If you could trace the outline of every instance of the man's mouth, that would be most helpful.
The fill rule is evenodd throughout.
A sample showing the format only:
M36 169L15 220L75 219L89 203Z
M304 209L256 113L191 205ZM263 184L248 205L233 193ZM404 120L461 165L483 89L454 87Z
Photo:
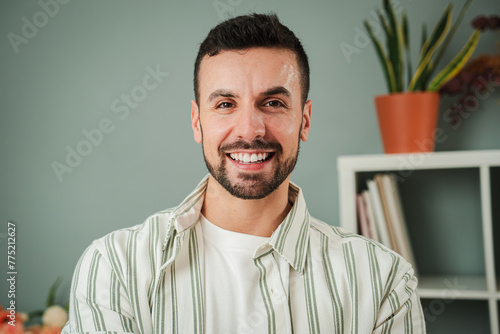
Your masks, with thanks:
M274 156L274 152L254 152L256 153L234 152L236 153L231 153L227 154L231 159L239 163L244 164L256 164L264 162L268 160L273 156Z

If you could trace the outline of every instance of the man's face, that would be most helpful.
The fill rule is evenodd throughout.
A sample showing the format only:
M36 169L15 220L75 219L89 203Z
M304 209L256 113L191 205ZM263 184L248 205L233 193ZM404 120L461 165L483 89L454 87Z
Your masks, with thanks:
M199 75L199 106L192 100L192 125L196 142L202 143L205 161L212 177L234 196L244 199L262 199L271 193L288 178L294 167L297 159L300 140L307 141L310 124L311 101L307 101L303 107L301 99L300 73L294 53L288 50L269 48L252 48L247 50L237 51L224 51L213 57L205 56L201 63Z

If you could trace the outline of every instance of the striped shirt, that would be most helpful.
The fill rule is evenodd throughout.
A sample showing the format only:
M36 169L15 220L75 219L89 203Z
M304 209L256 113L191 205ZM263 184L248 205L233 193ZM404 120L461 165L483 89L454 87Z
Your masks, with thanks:
M289 197L293 207L265 246L258 249L253 256L253 262L259 272L258 285L262 302L261 316L267 321L267 333L425 333L424 317L417 293L417 280L411 267L401 256L379 244L358 235L343 232L340 228L328 225L310 216L300 188L290 182ZM71 288L69 320L61 333L205 333L204 324L211 311L205 307L203 237L199 219L208 180L206 176L195 190L178 206L152 215L143 224L113 232L95 241L87 248L76 266ZM233 332L252 333L252 320L239 315L246 323Z

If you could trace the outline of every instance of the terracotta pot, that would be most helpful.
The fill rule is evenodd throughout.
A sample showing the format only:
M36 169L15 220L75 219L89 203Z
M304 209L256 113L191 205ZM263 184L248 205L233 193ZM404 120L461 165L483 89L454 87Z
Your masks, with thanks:
M375 101L379 126L385 153L398 153L431 152L434 150L434 140L437 123L439 107L439 94L428 92L414 92L410 93L398 93L376 96Z

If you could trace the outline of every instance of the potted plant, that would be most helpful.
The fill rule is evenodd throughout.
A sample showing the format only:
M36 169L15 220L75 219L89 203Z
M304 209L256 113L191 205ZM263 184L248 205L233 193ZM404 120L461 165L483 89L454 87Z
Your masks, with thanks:
M434 138L439 107L439 89L461 70L474 51L479 39L480 32L476 29L471 35L459 53L435 75L433 76L444 53L472 0L467 0L453 26L451 25L452 15L452 4L447 6L429 36L427 36L426 25L423 26L421 46L416 69L413 73L412 68L407 16L403 11L400 23L390 0L383 0L383 11L379 12L379 17L382 29L386 37L386 50L375 35L369 21L363 22L373 43L382 68L388 89L388 94L375 97L377 115L385 153L429 152L434 150Z

